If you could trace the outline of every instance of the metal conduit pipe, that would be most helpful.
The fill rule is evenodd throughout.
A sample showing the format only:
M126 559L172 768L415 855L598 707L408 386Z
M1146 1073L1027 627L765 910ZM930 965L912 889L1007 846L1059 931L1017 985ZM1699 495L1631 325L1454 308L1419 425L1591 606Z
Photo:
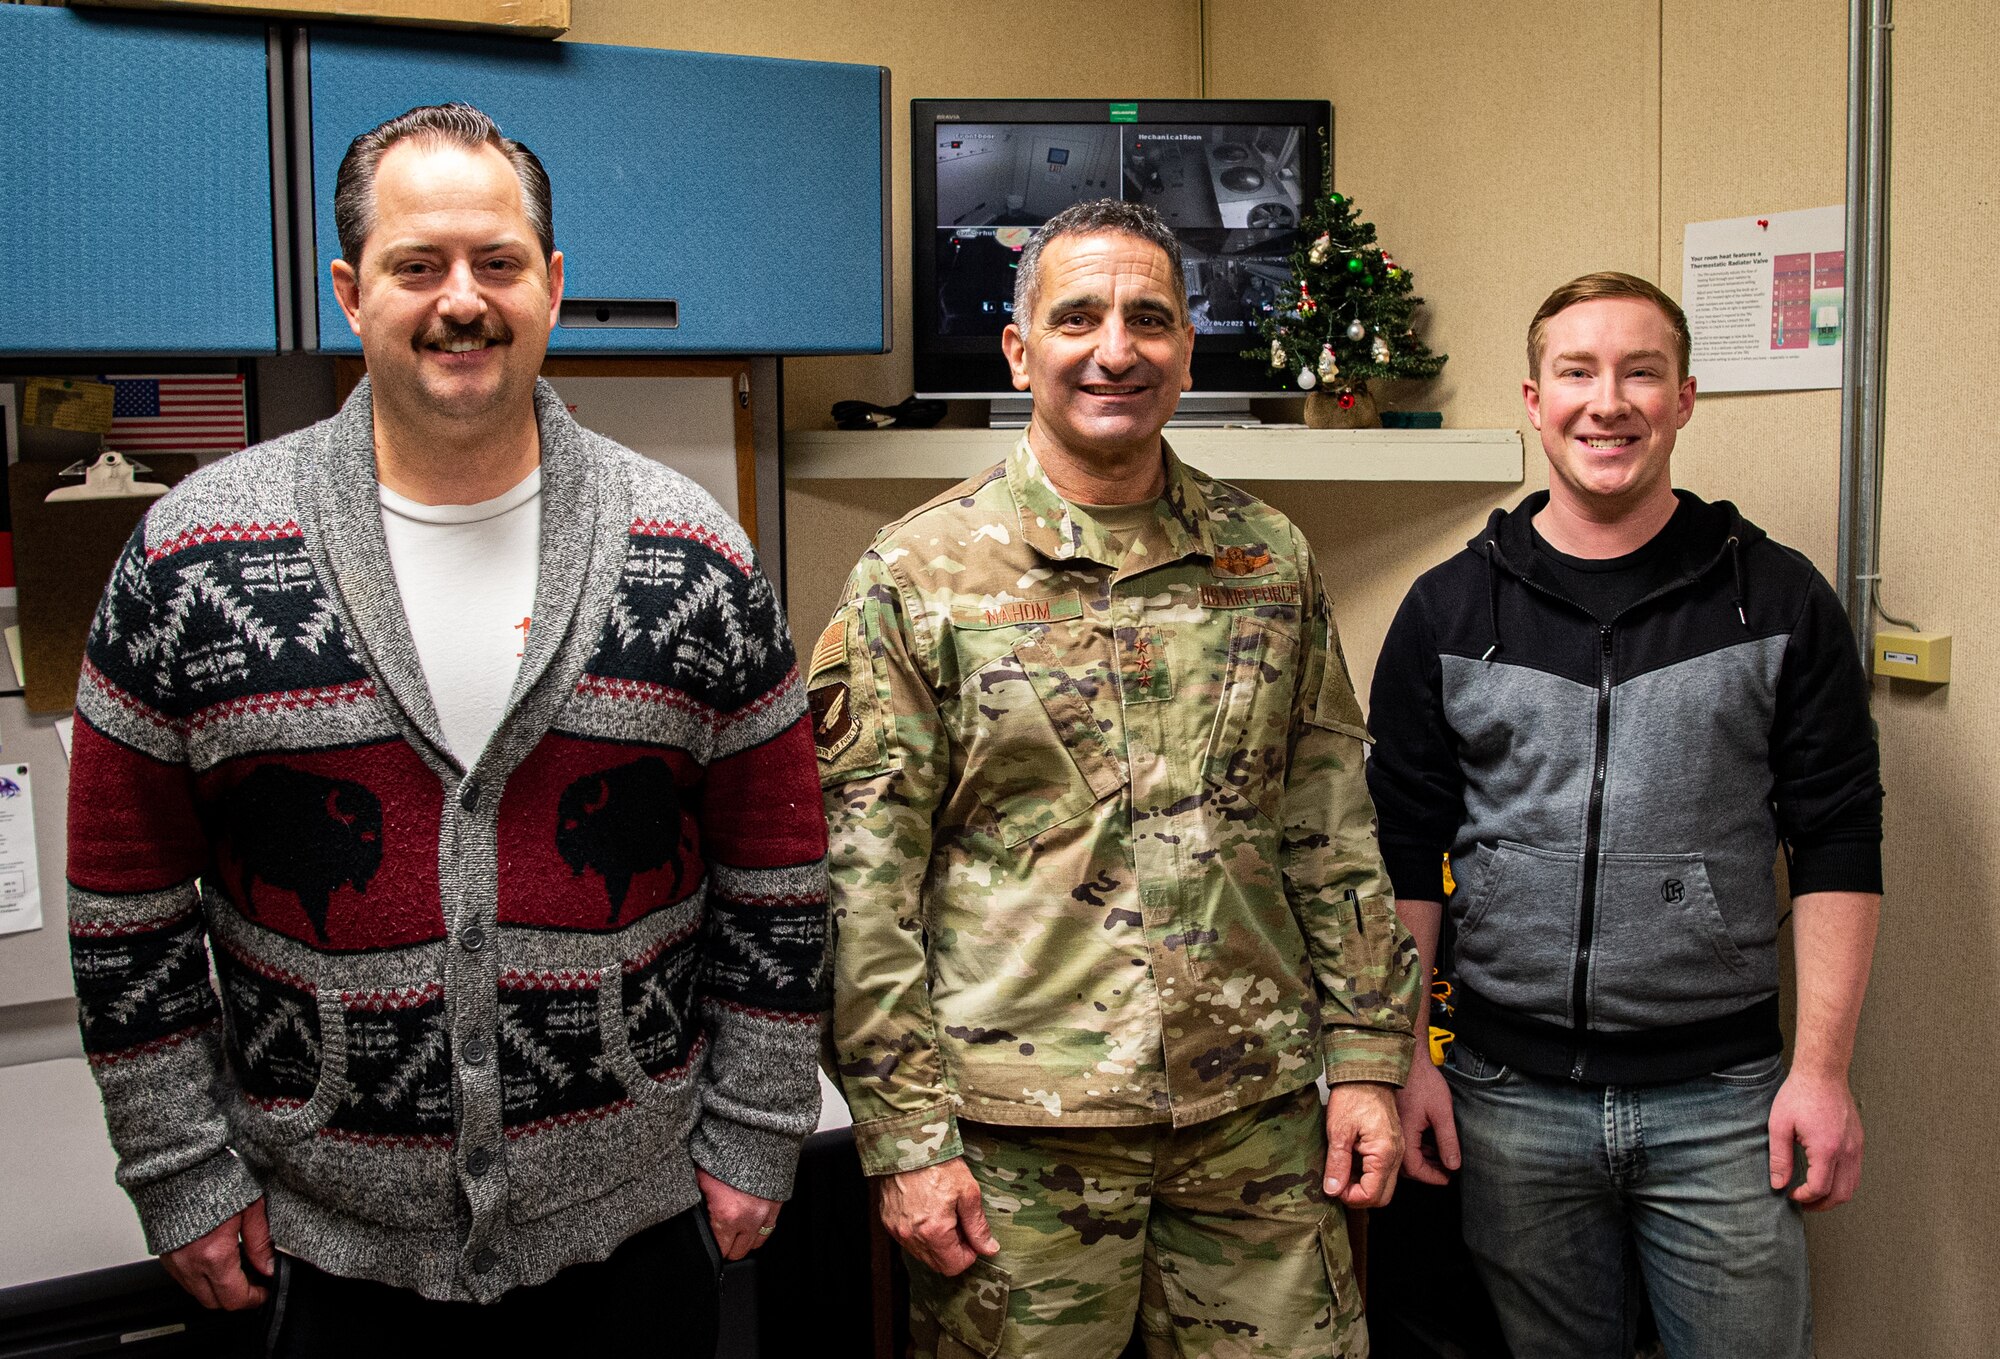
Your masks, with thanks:
M1878 595L1884 376L1888 290L1888 208L1891 0L1850 0L1849 105L1845 258L1846 309L1842 394L1842 439L1837 588L1854 630L1864 669L1871 665Z

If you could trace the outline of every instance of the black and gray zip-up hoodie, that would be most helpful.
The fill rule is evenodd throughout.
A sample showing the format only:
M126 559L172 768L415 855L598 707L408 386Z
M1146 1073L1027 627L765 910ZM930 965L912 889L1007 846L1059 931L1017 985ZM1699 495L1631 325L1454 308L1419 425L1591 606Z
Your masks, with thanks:
M1675 1081L1778 1050L1775 855L1787 848L1791 892L1880 891L1881 786L1864 676L1845 615L1833 591L1804 556L1771 540L1726 502L1707 504L1683 490L1684 549L1674 578L1604 623L1562 594L1552 574L1536 570L1532 521L1547 493L1495 514L1467 548L1416 581L1391 627L1372 682L1370 724L1377 742L1368 768L1386 862L1400 898L1444 901L1443 855L1450 854L1456 1035L1477 1051L1536 1074L1609 1084Z

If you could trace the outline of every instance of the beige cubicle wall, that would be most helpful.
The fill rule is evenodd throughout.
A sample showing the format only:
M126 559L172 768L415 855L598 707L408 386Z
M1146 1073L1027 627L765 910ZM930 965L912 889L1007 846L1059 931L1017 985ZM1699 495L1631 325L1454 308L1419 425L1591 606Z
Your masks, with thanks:
M2000 26L1982 0L1925 0L1896 6L1891 285L1881 568L1890 609L1954 636L1954 683L1944 688L1878 680L1875 708L1883 739L1889 898L1855 1076L1869 1111L1869 1181L1857 1209L1817 1223L1813 1241L1824 1355L1990 1356L2000 1344L2000 1291L1994 1287L1993 1223L2000 1214L2000 1161L1986 1153L2000 1124L2000 1087L1985 1064L1987 1020L2000 1011L2000 923L1988 879L2000 851L2000 638L1989 627L2000 578L1992 531L2000 506L2000 413L1990 389L2000 349L2000 320L1991 303L2000 217L1995 191L2000 119L1991 91L2000 71ZM1770 498L1783 500L1785 484L1823 504L1833 485L1831 461L1817 445L1777 447L1783 467ZM1735 475L1716 468L1717 484L1730 487Z

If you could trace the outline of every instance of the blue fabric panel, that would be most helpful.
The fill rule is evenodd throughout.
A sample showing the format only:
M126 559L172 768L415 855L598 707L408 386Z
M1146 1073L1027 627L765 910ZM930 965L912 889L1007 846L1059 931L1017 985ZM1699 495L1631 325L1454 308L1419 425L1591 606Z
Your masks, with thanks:
M564 253L569 298L677 299L680 325L671 329L556 329L550 348L555 353L799 354L882 351L886 344L880 68L594 45L451 37L449 45L386 31L314 28L311 41L313 150L320 346L329 353L359 351L333 298L326 267L339 251L330 205L338 166L352 137L413 106L459 100L475 103L543 159L553 181L555 245Z
M263 25L0 5L0 329L0 354L273 352L277 349L265 41Z

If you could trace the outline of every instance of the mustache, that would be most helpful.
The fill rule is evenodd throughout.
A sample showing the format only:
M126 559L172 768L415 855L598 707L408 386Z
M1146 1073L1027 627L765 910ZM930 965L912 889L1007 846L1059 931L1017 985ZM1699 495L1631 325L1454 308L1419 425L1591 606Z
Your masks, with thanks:
M512 332L502 318L490 315L474 323L462 324L440 318L424 330L415 340L418 347L440 346L463 340L482 340L498 343L512 342Z

